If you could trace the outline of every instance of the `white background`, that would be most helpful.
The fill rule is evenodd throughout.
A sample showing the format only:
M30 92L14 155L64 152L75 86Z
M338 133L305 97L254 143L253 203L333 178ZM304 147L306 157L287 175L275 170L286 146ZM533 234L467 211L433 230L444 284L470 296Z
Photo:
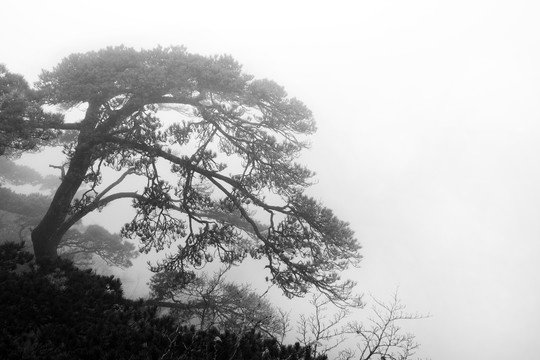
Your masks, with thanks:
M317 172L318 183L310 193L335 210L337 216L351 223L363 247L363 267L350 273L359 283L359 291L385 298L399 286L400 296L410 309L433 314L432 318L408 325L423 345L417 356L443 360L466 359L536 359L540 310L540 100L540 3L533 1L460 0L446 1L155 1L7 1L0 6L0 61L33 83L42 69L50 69L68 54L122 44L139 48L185 44L189 51L207 55L229 53L244 65L245 72L277 81L314 111L319 130L302 161Z

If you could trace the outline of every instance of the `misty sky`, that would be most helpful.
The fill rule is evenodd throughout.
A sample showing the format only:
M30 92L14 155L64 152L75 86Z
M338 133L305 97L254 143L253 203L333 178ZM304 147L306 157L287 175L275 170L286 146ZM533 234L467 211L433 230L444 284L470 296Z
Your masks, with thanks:
M189 51L206 55L229 53L256 77L273 79L313 110L319 129L302 161L317 172L318 183L309 193L333 209L339 217L349 222L363 245L363 267L351 272L363 293L387 298L398 286L400 295L409 309L432 314L432 318L409 324L422 346L417 355L439 360L470 359L536 359L540 310L540 29L540 1L434 1L168 1L94 1L90 2L5 0L2 4L0 62L34 82L42 69L51 69L66 55L122 44L139 48L185 44Z

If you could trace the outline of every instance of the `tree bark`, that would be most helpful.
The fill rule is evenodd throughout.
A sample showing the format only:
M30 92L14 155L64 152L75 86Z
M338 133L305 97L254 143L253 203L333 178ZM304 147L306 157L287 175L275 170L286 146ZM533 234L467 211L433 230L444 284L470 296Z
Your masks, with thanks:
M92 115L94 108L90 105L85 118L82 122L83 126L78 138L78 144L70 161L69 167L58 188L55 193L47 212L40 222L31 234L35 258L38 263L57 260L58 255L57 249L63 236L69 228L62 226L68 217L72 201L81 185L92 162L92 133L97 122L96 117Z
M35 256L38 262L49 260L53 260L57 258L57 248L62 238L66 231L62 226L68 216L71 203L82 182L91 162L91 154L87 152L77 150L70 164L70 166L65 176L55 194L47 212L38 225L32 232L32 240Z

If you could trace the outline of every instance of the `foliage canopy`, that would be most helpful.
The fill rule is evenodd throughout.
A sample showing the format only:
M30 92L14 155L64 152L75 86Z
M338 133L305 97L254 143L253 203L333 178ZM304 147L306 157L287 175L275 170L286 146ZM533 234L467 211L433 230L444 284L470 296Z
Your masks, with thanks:
M54 257L61 239L74 224L89 213L119 199L132 199L135 217L122 228L122 236L140 239L141 251L160 250L175 243L179 250L157 266L157 270L179 270L188 272L216 259L226 264L237 264L248 256L264 260L272 281L289 296L304 295L310 286L338 300L346 300L353 283L340 280L339 273L360 260L359 246L349 225L335 217L332 211L304 193L312 182L313 172L296 162L301 151L308 147L307 137L317 129L310 110L297 99L288 97L284 89L270 80L258 80L243 72L240 65L230 56L204 56L188 53L182 46L139 51L121 46L88 53L70 55L52 70L44 72L33 90L22 79L2 68L0 88L2 98L0 118L0 146L6 151L34 148L63 134L67 168L46 214L31 235L38 262ZM43 112L41 105L55 106L59 109L80 108L85 113L79 120L66 122L61 115ZM142 179L142 188L125 190L127 179ZM104 174L106 167L118 172L116 180L106 184ZM12 110L13 98L20 102L20 109ZM76 195L81 188L85 189L81 196Z

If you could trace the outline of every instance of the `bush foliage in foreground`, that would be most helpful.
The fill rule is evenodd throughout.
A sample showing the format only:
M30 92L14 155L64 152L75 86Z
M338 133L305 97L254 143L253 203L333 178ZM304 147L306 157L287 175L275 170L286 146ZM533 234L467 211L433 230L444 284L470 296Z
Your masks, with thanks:
M274 339L265 338L257 333L236 334L229 332L220 332L214 329L202 331L175 323L174 319L158 315L155 307L148 306L141 300L135 301L124 298L119 279L94 274L89 270L80 270L64 259L45 266L35 266L32 255L22 251L22 245L11 244L0 245L0 352L4 359L263 359L311 359L310 349L299 346L282 346ZM327 356L318 356L320 360Z

